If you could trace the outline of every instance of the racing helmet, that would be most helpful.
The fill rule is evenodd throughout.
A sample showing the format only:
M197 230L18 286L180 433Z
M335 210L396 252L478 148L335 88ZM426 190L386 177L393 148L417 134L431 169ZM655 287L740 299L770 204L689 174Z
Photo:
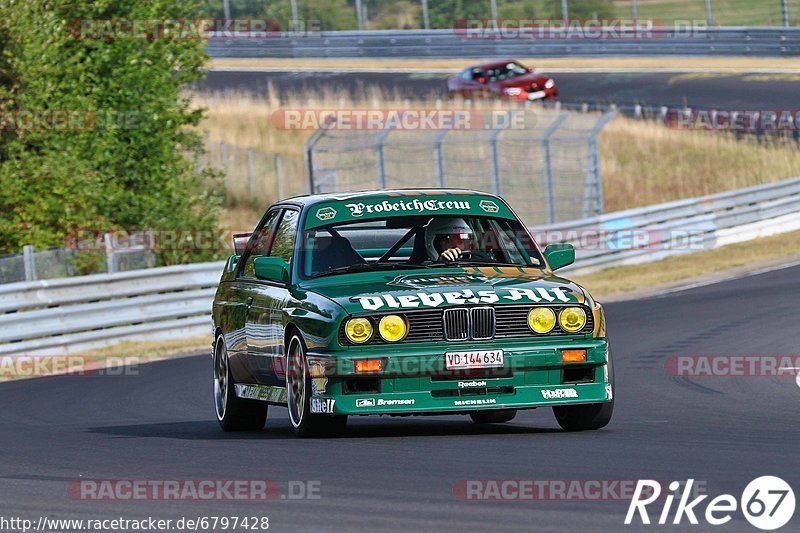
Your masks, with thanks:
M430 258L435 259L439 257L440 253L446 249L442 243L446 240L450 240L455 236L459 237L462 242L466 244L467 249L471 248L470 244L473 237L473 232L469 225L461 218L438 218L431 221L426 228L425 239L425 246Z

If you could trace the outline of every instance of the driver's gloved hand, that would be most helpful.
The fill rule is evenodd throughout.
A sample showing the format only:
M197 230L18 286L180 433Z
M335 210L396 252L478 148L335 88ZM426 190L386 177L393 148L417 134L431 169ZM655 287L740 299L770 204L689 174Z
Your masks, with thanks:
M458 260L461 254L461 250L458 248L452 248L442 252L439 256L437 260L439 262L452 262Z

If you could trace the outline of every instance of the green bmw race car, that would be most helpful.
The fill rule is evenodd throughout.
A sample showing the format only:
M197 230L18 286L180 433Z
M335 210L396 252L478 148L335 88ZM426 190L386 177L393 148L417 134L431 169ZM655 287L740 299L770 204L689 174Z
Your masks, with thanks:
M472 191L439 189L382 191L312 195L288 199L270 207L252 233L234 236L236 253L228 259L213 303L214 345L214 396L217 419L224 430L256 430L264 427L269 404L287 406L291 423L298 437L341 434L350 415L464 414L478 423L510 422L518 410L552 406L557 421L564 430L596 430L608 424L613 412L614 379L602 307L580 286L552 272L573 262L576 253L570 244L551 244L542 251L507 203L497 196Z

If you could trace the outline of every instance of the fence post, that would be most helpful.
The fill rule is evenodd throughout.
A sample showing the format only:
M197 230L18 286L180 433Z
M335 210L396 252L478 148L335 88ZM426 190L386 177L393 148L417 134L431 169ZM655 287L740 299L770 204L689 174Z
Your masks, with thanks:
M376 139L376 160L377 184L379 189L387 189L387 181L385 169L384 154L383 150L386 139L394 127L391 127L384 130Z
M711 0L705 0L706 13L707 25L712 27L713 23L713 18L712 13Z
M280 155L275 155L275 163L277 180L278 194L278 200L284 200L283 179L282 160Z
M253 153L253 149L248 147L247 152L247 166L249 186L249 191L251 199L255 196L255 178L254 174Z
M437 187L443 188L445 183L445 174L442 150L442 144L445 136L449 130L447 129L442 129L436 136L434 142L435 175L436 179Z
M496 127L492 132L490 138L491 164L493 194L500 196L502 193L502 182L499 162L498 137L511 122L516 111L508 111L506 114L507 121L500 127Z
M324 124L308 139L304 145L304 160L307 179L307 190L308 194L313 194L320 191L316 187L314 182L313 151L315 146L325 133L325 132L335 120L334 115L328 115L325 120Z
M35 281L37 278L35 260L34 251L34 247L31 245L25 245L23 248L23 261L26 281Z
M597 122L589 133L589 158L587 172L585 180L583 204L582 214L582 218L586 218L592 215L600 215L603 211L603 196L602 183L599 165L599 157L597 145L597 138L600 132L611 119L616 115L616 111L611 111L604 114ZM591 197L594 196L594 206L593 213L590 214Z
M551 224L555 222L555 208L554 191L552 173L552 166L550 154L550 138L561 125L570 115L567 111L558 115L545 131L543 135L542 143L543 157L543 167L545 186L547 214L547 223Z
M104 246L106 254L106 263L107 273L111 274L117 272L117 267L114 249L113 248L113 241L111 233L105 233L103 237L104 239Z
M782 13L783 25L785 27L790 27L790 22L789 11L788 0L781 0Z
M228 162L229 164L227 146L224 142L220 142L220 155L221 165L223 169L223 181L225 192L225 196L227 200L229 189Z

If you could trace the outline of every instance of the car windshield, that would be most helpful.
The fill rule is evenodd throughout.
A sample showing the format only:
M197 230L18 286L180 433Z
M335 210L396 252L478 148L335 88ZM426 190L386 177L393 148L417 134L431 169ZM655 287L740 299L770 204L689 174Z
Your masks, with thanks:
M538 248L529 233L520 222L511 219L480 216L466 216L454 217L438 216L434 217L389 217L366 221L325 225L303 231L300 261L300 275L305 279L350 272L415 268L434 268L465 265L488 266L511 266L543 268L544 263Z
M527 68L516 62L510 62L506 64L494 67L487 72L489 75L491 81L503 80L523 75L528 74Z

